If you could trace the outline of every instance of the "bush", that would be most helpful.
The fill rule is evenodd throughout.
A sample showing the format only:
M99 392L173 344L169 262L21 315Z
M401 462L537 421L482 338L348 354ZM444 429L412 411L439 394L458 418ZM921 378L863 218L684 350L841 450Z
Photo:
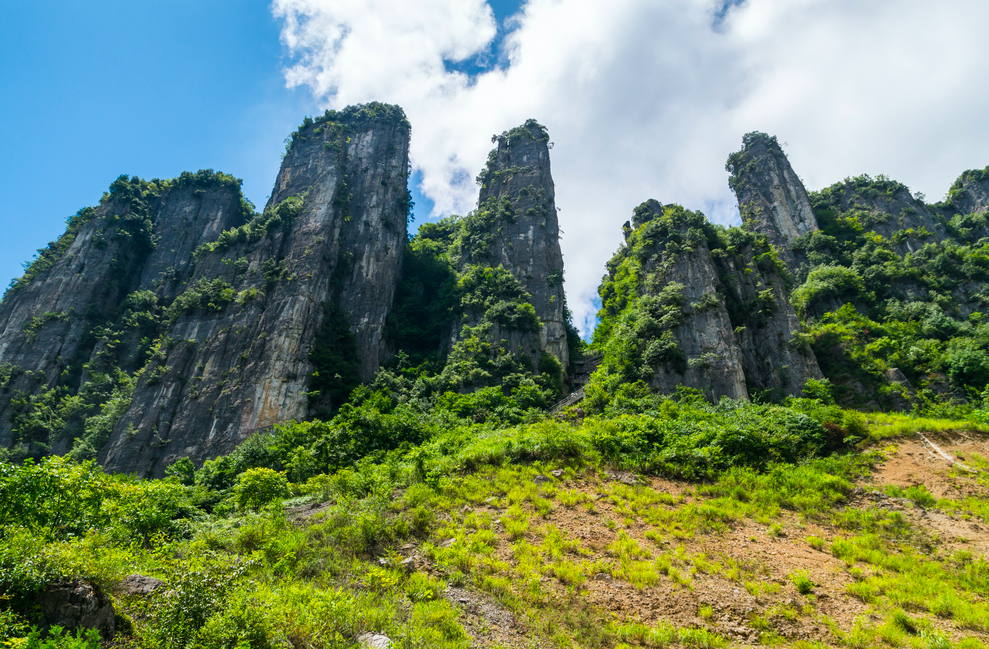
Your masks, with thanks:
M806 313L818 306L834 300L851 301L859 300L870 301L874 297L866 289L863 279L855 270L841 266L822 266L811 271L804 284L794 290L791 300L801 313Z
M806 595L812 593L815 583L810 578L807 571L799 570L789 573L788 577L794 585L799 593Z
M94 629L77 629L75 635L59 626L53 625L43 640L40 632L36 627L31 631L22 647L26 649L100 649L100 634Z
M242 510L250 508L257 509L279 498L287 498L291 492L289 483L285 473L261 467L249 469L240 474L234 487L234 497L238 508Z
M954 385L961 388L968 387L981 391L989 384L989 355L973 341L968 339L956 339L949 344L945 359L948 370L948 376Z
M826 378L821 380L812 379L808 379L802 390L804 396L809 399L815 399L826 405L833 405L835 402L832 393L832 386L830 381Z

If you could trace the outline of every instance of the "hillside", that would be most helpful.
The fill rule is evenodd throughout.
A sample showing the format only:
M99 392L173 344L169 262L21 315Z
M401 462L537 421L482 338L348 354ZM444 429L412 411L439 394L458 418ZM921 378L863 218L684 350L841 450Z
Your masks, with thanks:
M592 340L581 341L569 318L547 129L532 120L494 137L475 211L425 224L409 237L408 148L411 127L397 106L369 103L307 119L290 138L269 204L260 213L242 197L237 178L208 170L170 180L119 177L97 207L83 209L10 287L0 306L0 642L27 649L244 649L370 647L718 647L759 645L976 649L989 643L989 323L983 323L989 265L989 171L965 171L941 203L929 204L894 180L860 176L808 193L774 137L750 132L726 165L743 220L738 227L715 226L701 213L650 198L635 208L600 286L601 312Z
M989 638L989 565L986 561L989 436L984 425L877 415L869 418L812 400L791 401L790 406L707 405L698 395L625 400L611 411L577 425L551 420L505 428L505 419L479 425L442 409L419 423L443 426L418 448L368 457L354 466L290 483L287 478L300 470L292 445L300 431L287 428L197 472L178 465L167 480L136 481L56 458L4 472L2 485L4 545L0 555L0 579L7 597L3 633L16 637L68 580L82 580L111 595L116 614L112 646L195 647L708 647L776 645L807 647L983 647ZM821 419L832 432L838 419L864 437L852 451L814 459L824 440L814 434ZM712 455L712 437L719 438L721 452Z

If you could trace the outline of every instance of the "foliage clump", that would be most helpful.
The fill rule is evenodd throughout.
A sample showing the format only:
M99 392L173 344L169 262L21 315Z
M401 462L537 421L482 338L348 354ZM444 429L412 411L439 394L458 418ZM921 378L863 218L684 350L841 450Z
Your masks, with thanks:
M825 375L835 384L837 398L846 405L927 409L940 400L938 393L951 392L958 403L980 404L987 382L983 368L989 343L982 331L982 307L988 302L981 285L989 278L989 244L973 235L986 226L982 214L961 215L922 203L900 183L879 175L876 179L863 174L809 195L821 230L800 238L793 246L808 259L791 299L804 319L809 340ZM876 231L889 232L895 223L916 224L922 217L930 225L902 228L885 237ZM887 373L900 371L912 387L890 382ZM930 227L943 229L936 237Z

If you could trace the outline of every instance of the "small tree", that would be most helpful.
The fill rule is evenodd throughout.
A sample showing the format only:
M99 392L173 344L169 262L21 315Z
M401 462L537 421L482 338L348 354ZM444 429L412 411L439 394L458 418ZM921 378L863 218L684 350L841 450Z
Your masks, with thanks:
M234 489L237 506L241 510L249 508L256 509L265 505L278 498L284 498L290 495L290 489L289 482L284 472L277 472L268 468L253 468L247 470L238 477Z
M164 471L165 477L174 478L181 484L188 486L193 485L195 480L195 468L191 460L187 457L183 457L170 464Z

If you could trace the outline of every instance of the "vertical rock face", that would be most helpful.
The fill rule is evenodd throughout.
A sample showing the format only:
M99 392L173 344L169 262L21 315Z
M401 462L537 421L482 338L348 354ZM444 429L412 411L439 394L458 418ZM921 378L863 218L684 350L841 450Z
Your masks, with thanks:
M383 358L383 326L393 299L407 235L407 182L409 126L399 108L345 110L305 125L295 134L265 213L264 235L257 242L231 235L229 244L221 237L202 254L186 290L200 293L192 310L172 310L167 342L137 384L132 404L119 421L101 458L108 468L119 471L162 470L165 464L184 455L199 461L230 450L252 432L278 422L305 417L310 406L312 380L320 371L310 352L322 342L344 355L351 347L359 378L369 379ZM355 340L319 340L327 319L344 319ZM229 294L223 308L215 308L212 296L219 281Z
M555 190L551 174L547 131L533 119L497 137L497 148L490 153L487 165L478 178L480 184L479 209L487 209L498 215L491 227L498 232L485 251L480 253L467 250L463 260L465 264L480 264L496 267L500 265L513 274L531 296L531 303L543 325L539 334L540 349L556 357L565 368L569 362L563 282L563 259L559 241L559 228L555 199Z
M292 139L266 210L259 215L242 199L236 178L210 172L187 174L169 182L119 178L98 208L83 210L71 220L66 234L48 248L0 305L0 443L22 456L69 451L80 457L97 456L111 470L160 475L167 464L184 455L198 462L230 450L253 431L281 421L304 417L314 408L330 405L360 380L370 378L385 354L384 327L399 277L407 235L409 126L400 108L371 103L307 120Z
M755 131L744 136L742 149L729 157L725 168L732 174L729 183L736 195L743 223L755 231L766 235L790 269L795 270L799 260L790 246L795 240L818 229L818 225L806 191L802 183L791 167L776 138Z
M989 167L982 170L970 170L963 173L953 185L949 191L948 197L950 205L961 215L983 212L989 209Z
M742 358L723 299L719 294L719 273L712 257L709 242L715 235L713 228L700 213L688 211L677 205L664 206L651 199L635 209L633 227L626 228L627 241L608 264L608 273L599 291L603 305L594 339L603 348L604 358L595 380L605 380L607 392L615 389L619 383L640 380L663 393L672 393L679 384L701 390L710 399L747 397Z
M684 243L680 252L665 251L645 264L645 272L652 277L648 290L651 295L645 299L648 304L666 292L679 291L683 321L670 331L683 357L672 363L654 364L655 371L649 384L663 393L672 393L681 384L701 390L713 401L725 396L734 399L748 397L742 355L736 342L730 317L718 292L720 284L718 273L705 240L692 240L688 224L680 223L678 235ZM662 336L650 343L645 352L647 362L662 343Z
M752 239L718 251L717 262L721 282L719 292L723 294L742 359L747 389L751 396L761 393L775 399L784 395L799 396L807 380L824 378L809 343L800 341L801 324L795 310L790 302L787 282L766 241L759 238Z
M600 291L603 306L594 343L604 345L603 375L596 380L607 384L610 376L625 382L641 379L663 393L673 393L680 384L703 391L709 399L760 397L778 399L786 395L798 395L808 378L822 378L813 352L799 341L800 323L789 301L784 268L765 237L743 228L717 229L700 213L650 200L636 208L632 224L626 224L626 243L608 264L608 272Z
M117 179L98 208L86 208L70 219L66 234L49 246L21 280L12 285L0 306L0 366L4 367L0 400L0 446L23 445L29 454L66 450L72 439L43 439L40 422L33 421L32 403L40 402L57 388L76 393L92 375L107 372L111 361L125 370L136 370L137 326L120 340L108 341L115 322L128 307L126 297L141 289L151 289L156 275L187 276L192 248L243 222L238 183L231 178L202 172L198 175L188 174L143 196L135 195L137 180ZM159 246L152 243L160 235Z
M331 287L339 298L339 308L346 316L356 338L361 380L370 380L385 354L383 338L385 321L392 304L408 233L407 222L410 206L407 183L410 128L400 108L387 106L374 115L348 123L319 123L302 129L285 157L268 204L269 208L292 196L308 194L295 257L309 258L314 249L309 238L323 246L322 268L318 259L309 264L311 275L318 270L330 273Z

